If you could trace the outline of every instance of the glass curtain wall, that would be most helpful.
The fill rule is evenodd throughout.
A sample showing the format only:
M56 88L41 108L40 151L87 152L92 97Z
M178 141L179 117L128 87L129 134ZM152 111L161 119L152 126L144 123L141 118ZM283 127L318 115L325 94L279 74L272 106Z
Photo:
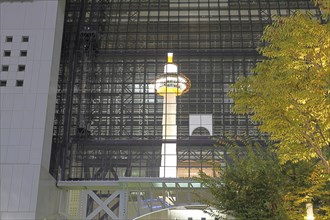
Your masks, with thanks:
M212 175L212 162L223 163L224 152L219 148L213 146L214 142L210 137L222 137L226 135L242 135L257 136L257 129L247 116L232 114L233 100L227 97L229 86L240 76L250 75L250 68L262 59L255 49L262 44L259 40L265 26L271 23L272 16L293 14L297 9L306 10L319 15L310 0L163 0L67 0L60 72L59 79L50 172L59 180L115 180L121 177L158 177L161 160L163 99L155 93L153 82L162 73L168 52L174 52L174 62L178 65L179 71L191 79L191 87L188 93L177 97L177 169L178 177L190 177L196 175L200 169ZM211 130L201 126L191 131L191 115L200 116L207 115L211 117Z

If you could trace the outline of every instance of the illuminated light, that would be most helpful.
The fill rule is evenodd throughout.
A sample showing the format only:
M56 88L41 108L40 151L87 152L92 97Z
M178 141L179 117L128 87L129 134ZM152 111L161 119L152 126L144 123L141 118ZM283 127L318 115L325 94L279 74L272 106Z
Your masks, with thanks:
M156 78L155 84L155 88L158 94L162 96L163 96L167 93L173 93L178 95L176 96L179 96L189 91L191 85L190 81L187 77L182 74L175 75L171 74L173 75L167 76L163 75L157 79Z
M165 64L164 68L164 72L165 74L170 73L176 73L178 72L178 68L177 65L173 64Z
M307 215L306 220L314 220L315 219L313 213L313 204L311 203L307 203L306 205Z
M164 74L158 77L155 81L155 90L159 95L164 97L163 105L162 132L163 141L162 145L161 156L161 165L159 171L159 177L166 177L177 178L177 147L175 142L177 138L176 111L177 104L176 103L176 96L179 96L189 91L191 84L189 78L182 74L178 74L178 69L177 65L173 64L173 53L168 53L168 58L167 62L164 66ZM167 140L174 140L174 143L167 143Z
M173 53L168 53L167 56L168 59L167 60L168 63L173 63Z
M147 85L149 86L146 88L148 88L148 92L151 93L153 93L155 90L155 84L152 83Z
M163 86L165 87L160 87L157 91L158 94L162 96L165 96L167 94L175 94L176 96L180 96L182 94L182 90L181 90L177 88L170 88Z
M168 76L162 77L156 80L156 84L158 82L172 82L187 83L187 79L179 75L175 76Z

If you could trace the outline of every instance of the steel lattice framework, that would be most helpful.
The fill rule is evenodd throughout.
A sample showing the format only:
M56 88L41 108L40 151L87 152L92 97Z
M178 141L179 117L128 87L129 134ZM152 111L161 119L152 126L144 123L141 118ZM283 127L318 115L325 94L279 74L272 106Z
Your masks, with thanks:
M250 74L250 68L262 59L255 49L263 44L259 41L264 27L270 23L273 15L290 15L298 9L308 10L317 15L320 15L309 0L171 0L67 0L56 110L52 155L51 172L58 180L115 180L121 177L157 177L159 172L162 131L162 100L156 94L151 83L162 73L167 51L174 52L179 69L190 78L192 85L189 93L179 97L177 101L178 148L178 177L191 177L201 170L212 174L212 162L222 163L225 155L221 148L213 146L215 142L206 136L244 135L257 136L257 129L247 116L232 114L233 101L226 94L230 86L238 77ZM212 115L213 134L209 134L203 129L198 129L193 132L193 136L189 136L189 118L191 114Z
M227 135L258 137L257 128L246 115L235 115L232 111L233 100L227 97L228 88L240 76L250 75L250 70L262 58L255 49L263 44L259 40L266 25L270 24L274 15L290 15L298 9L309 11L319 17L320 13L309 0L100 0L67 0L57 98L50 172L57 179L59 187L70 191L70 208L80 209L71 218L100 219L125 219L135 217L162 208L187 204L194 204L193 191L197 190L205 192L202 186L186 178L194 176L201 170L211 175L215 175L214 164L223 165L227 153L220 147L215 147L214 137L223 137ZM161 161L163 101L156 93L152 83L162 74L167 52L173 52L180 72L184 73L191 81L190 92L177 98L177 140L165 140L177 142L177 179L158 178ZM190 119L198 117L210 117L212 122L207 126L195 126L193 131Z

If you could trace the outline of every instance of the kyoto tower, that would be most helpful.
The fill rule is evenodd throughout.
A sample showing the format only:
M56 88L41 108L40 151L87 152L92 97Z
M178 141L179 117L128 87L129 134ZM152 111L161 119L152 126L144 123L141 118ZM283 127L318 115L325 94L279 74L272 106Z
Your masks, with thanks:
M191 82L189 78L182 74L178 73L178 69L177 65L173 63L173 53L167 53L167 62L164 67L164 74L160 75L155 81L155 87L156 91L159 95L164 97L163 104L162 131L162 138L163 140L161 154L161 165L159 175L159 177L170 177L177 178L177 161L176 144L177 136L176 113L177 113L176 106L176 97L188 92L191 86Z

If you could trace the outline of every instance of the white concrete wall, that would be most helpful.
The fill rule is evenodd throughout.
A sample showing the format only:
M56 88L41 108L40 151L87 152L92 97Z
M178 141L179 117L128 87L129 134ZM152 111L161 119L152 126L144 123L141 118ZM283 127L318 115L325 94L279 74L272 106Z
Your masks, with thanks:
M53 122L60 54L65 4L64 0L0 0L0 82L4 83L0 88L0 140L1 188L0 219L33 219L56 218L58 212L60 191L55 187L55 181L48 173L50 157ZM18 65L25 65L25 70L18 72ZM10 56L4 57L4 50L11 51ZM19 56L22 50L27 51L27 56ZM28 42L22 42L22 36L28 36ZM17 86L17 80L23 80L23 86ZM4 72L2 66L8 66L9 70ZM12 42L6 42L8 37L12 37Z

